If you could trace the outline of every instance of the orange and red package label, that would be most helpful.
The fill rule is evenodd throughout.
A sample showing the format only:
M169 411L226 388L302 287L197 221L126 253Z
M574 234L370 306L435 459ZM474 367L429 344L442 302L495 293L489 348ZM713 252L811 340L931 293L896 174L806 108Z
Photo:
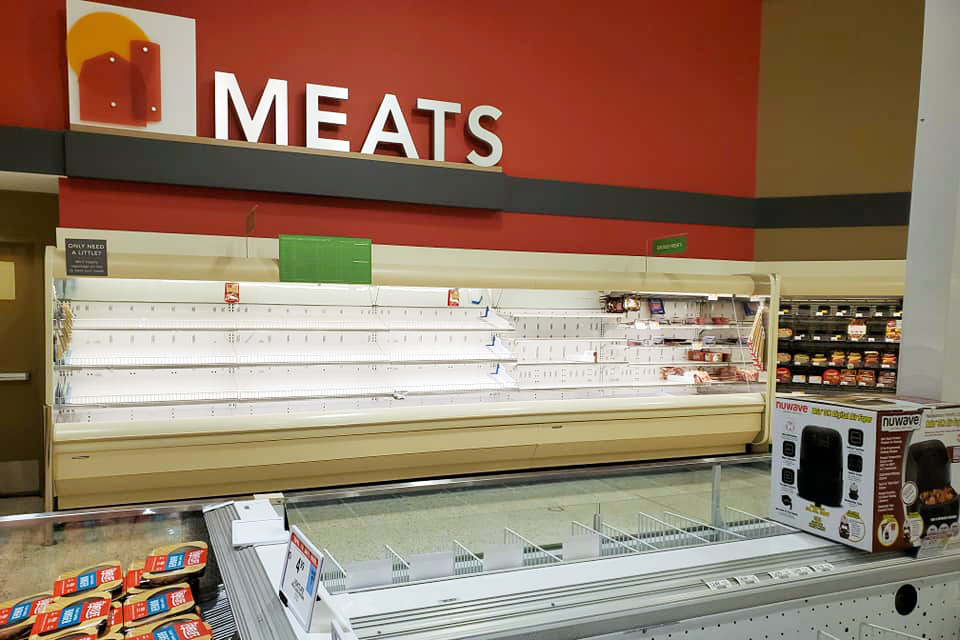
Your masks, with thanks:
M193 608L195 604L192 593L188 585L180 584L169 587L154 589L129 598L123 607L123 618L125 626L172 613L182 612Z
M212 630L206 622L198 619L189 621L179 622L171 625L159 624L148 632L137 635L127 635L127 640L205 640L212 637Z
M156 573L181 570L204 564L207 558L208 549L191 549L191 550L159 555L152 555L147 557L143 572L152 573Z
M106 620L110 613L111 601L111 595L102 591L92 594L70 598L62 598L49 603L42 612L37 614L36 620L31 631L31 635L44 635L77 626L97 625Z
M107 566L92 567L75 575L64 574L54 584L54 596L65 596L92 590L103 589L112 590L123 581L123 575L122 566L118 563Z

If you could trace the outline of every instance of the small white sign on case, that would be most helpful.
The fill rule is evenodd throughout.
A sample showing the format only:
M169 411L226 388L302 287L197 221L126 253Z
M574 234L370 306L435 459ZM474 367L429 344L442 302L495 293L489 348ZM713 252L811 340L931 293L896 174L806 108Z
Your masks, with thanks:
M710 580L704 580L704 582L709 589L713 591L718 591L730 589L734 586L732 582L729 579L723 578L722 579Z

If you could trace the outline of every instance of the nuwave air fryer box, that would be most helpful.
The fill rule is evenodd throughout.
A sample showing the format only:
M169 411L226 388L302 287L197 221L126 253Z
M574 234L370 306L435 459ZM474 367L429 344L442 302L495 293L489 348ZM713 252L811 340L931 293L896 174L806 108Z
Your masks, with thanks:
M960 539L960 499L951 483L960 476L960 406L898 398L856 395L843 396L781 395L776 396L773 417L771 494L770 515L775 521L864 550L877 551L935 546Z

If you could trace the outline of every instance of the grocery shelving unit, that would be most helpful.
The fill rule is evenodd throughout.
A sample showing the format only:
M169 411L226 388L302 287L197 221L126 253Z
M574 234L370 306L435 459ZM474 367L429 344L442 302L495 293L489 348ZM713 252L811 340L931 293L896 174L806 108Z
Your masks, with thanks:
M304 412L343 408L383 407L399 404L446 402L472 395L480 399L525 399L538 392L564 392L563 396L581 398L644 395L670 389L756 382L758 377L743 335L751 321L741 321L744 299L670 296L662 303L664 313L651 313L647 296L644 310L602 312L602 292L593 293L594 309L500 309L479 304L491 291L469 294L478 304L448 306L448 290L380 287L319 287L313 294L315 304L137 301L115 299L122 291L99 292L92 281L61 281L55 308L54 406L57 422L127 421ZM582 292L560 292L554 298L581 301ZM190 296L191 285L183 284L181 295Z
M505 308L498 310L516 329L503 339L516 357L516 362L507 366L521 390L579 392L583 397L602 394L633 394L673 387L704 387L714 384L754 383L759 379L745 337L753 320L742 320L750 298L718 297L637 295L615 292L606 295L606 312L561 308L532 310ZM624 296L631 299L631 309L623 308Z
M895 393L902 317L902 298L860 298L783 298L777 315L779 322L777 373L777 390L830 392L845 391Z

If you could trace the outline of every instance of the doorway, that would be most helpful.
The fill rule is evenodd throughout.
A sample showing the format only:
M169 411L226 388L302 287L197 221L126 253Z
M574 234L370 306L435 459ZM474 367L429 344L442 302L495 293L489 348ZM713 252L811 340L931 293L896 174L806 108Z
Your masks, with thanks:
M44 304L42 246L40 242L5 240L0 236L0 443L0 496L37 494L40 490L41 462L43 458L44 370L43 308Z

